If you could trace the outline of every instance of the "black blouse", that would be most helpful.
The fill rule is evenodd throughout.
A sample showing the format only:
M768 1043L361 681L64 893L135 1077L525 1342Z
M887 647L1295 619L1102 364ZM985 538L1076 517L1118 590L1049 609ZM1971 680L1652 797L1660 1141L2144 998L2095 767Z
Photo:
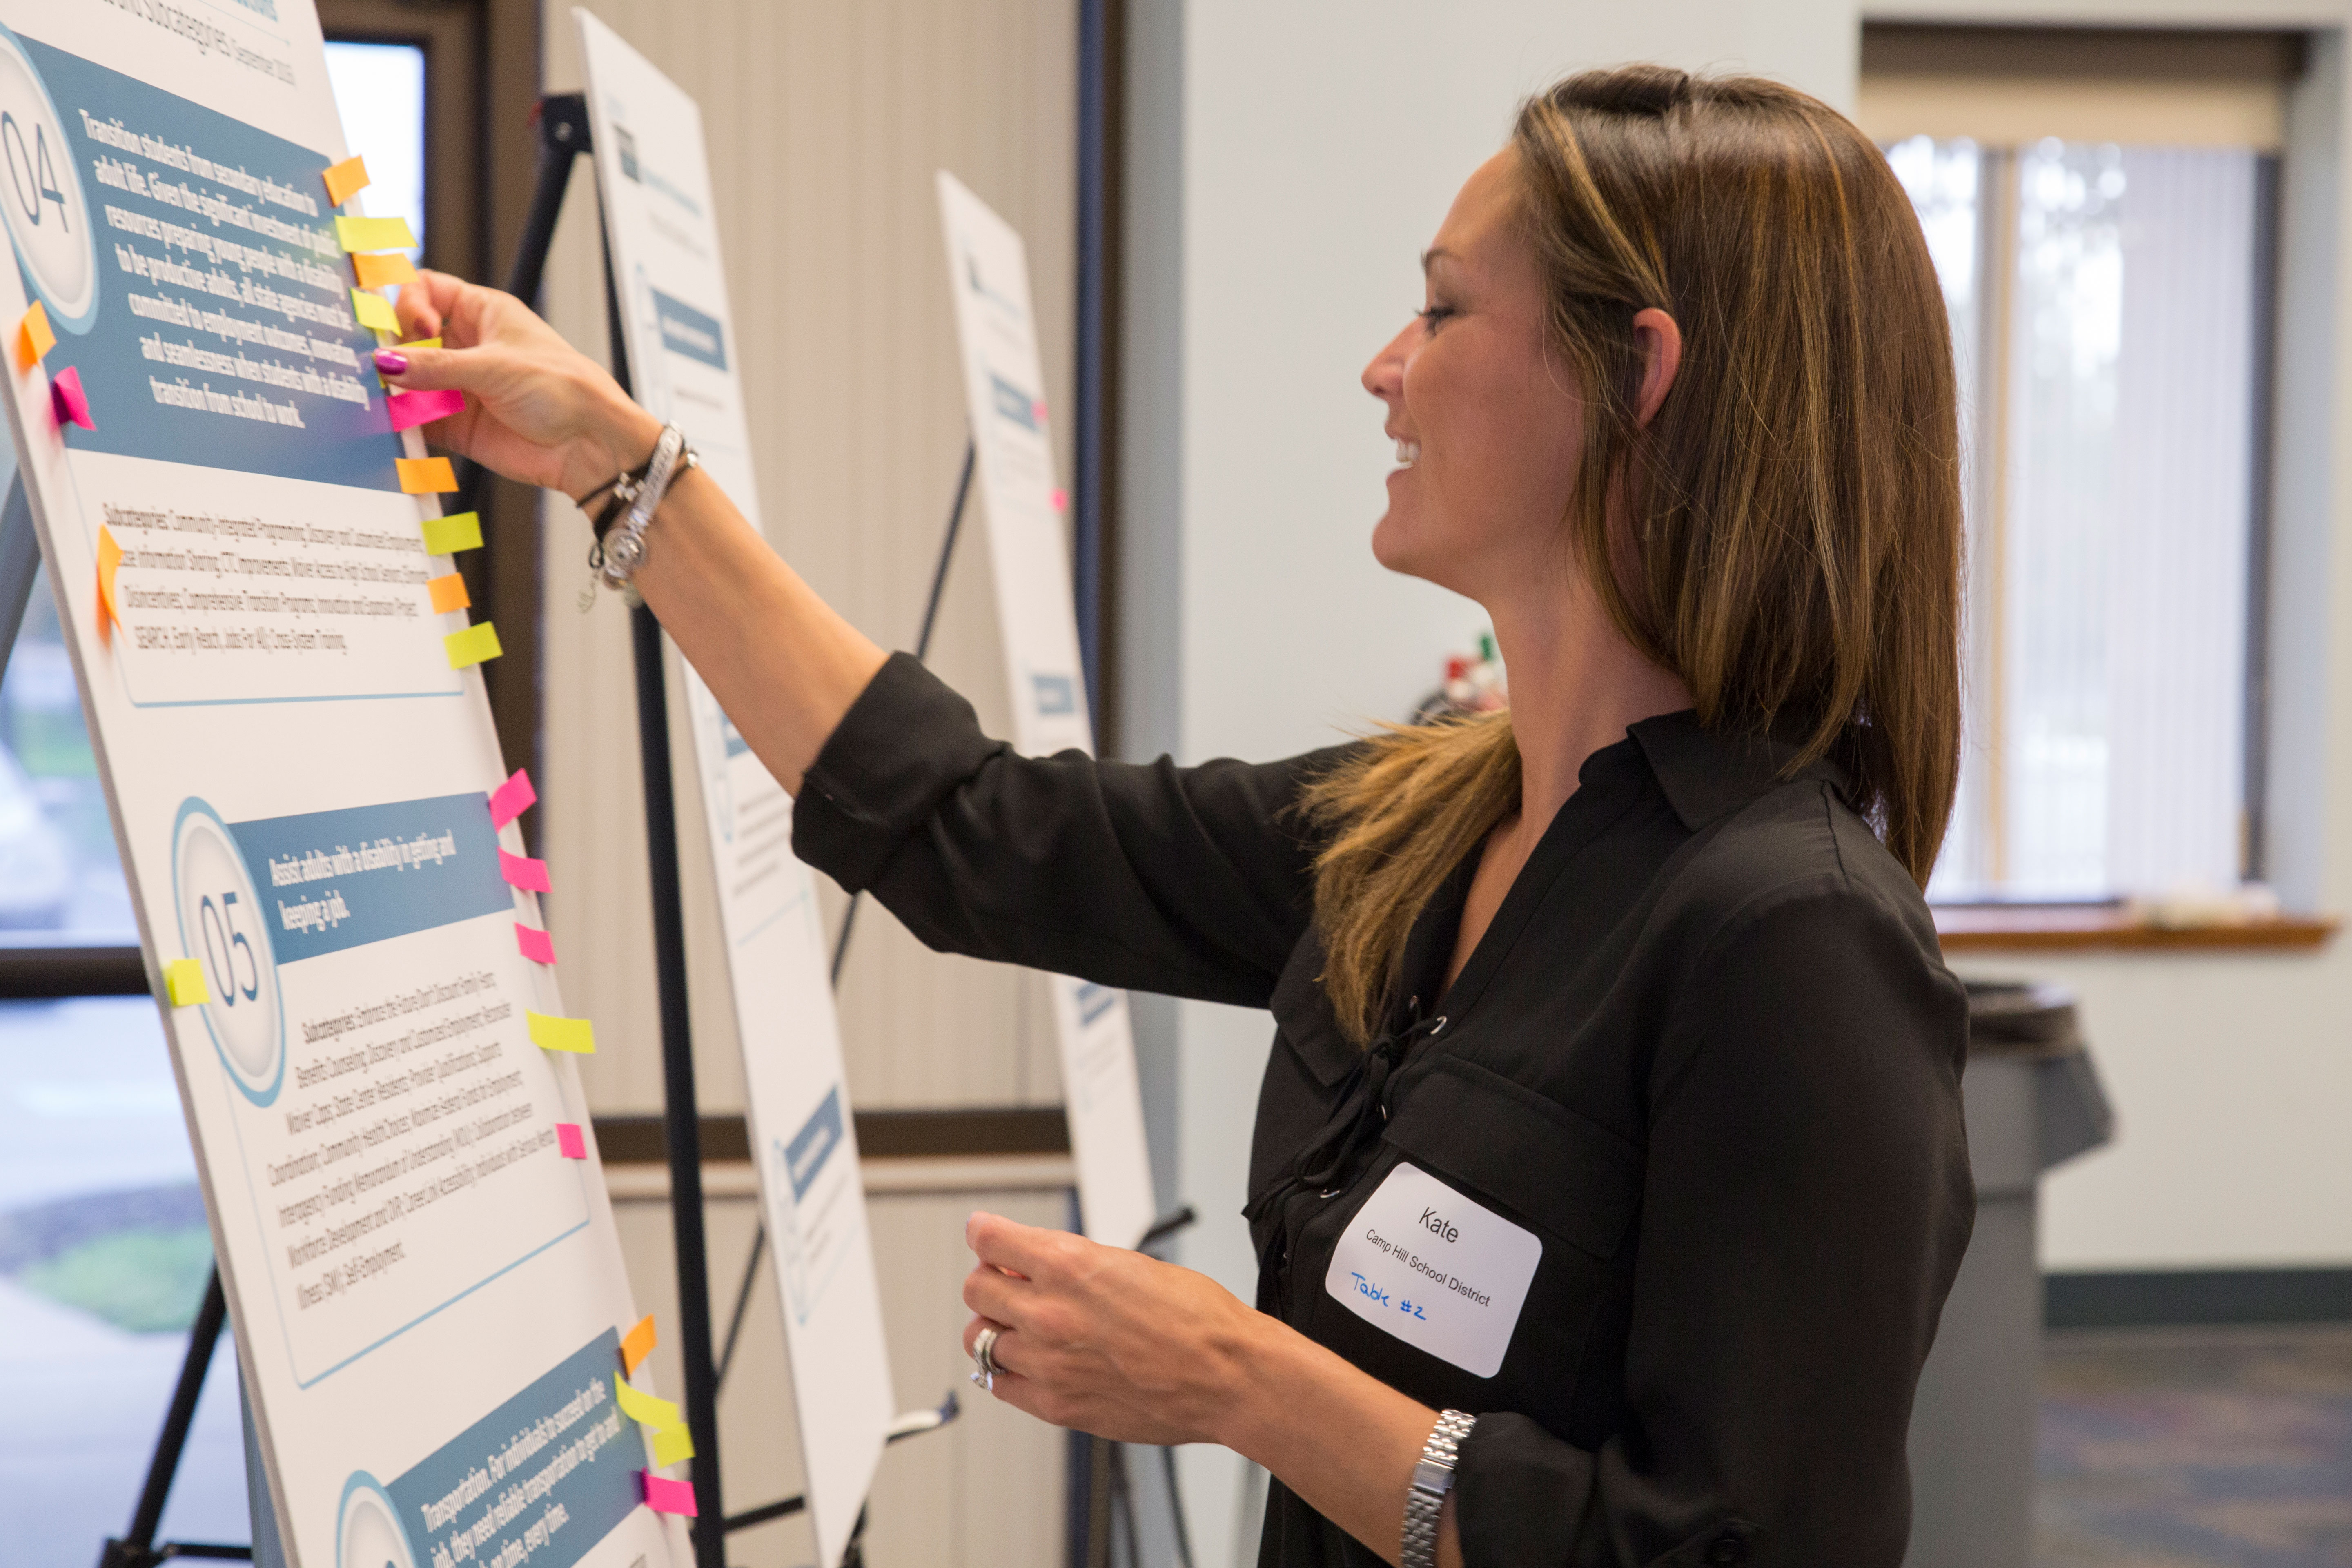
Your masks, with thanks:
M795 850L850 889L867 889L930 946L1159 993L1271 1008L1279 1030L1258 1099L1248 1209L1261 1259L1258 1306L1414 1399L1477 1415L1456 1470L1460 1537L1469 1564L1762 1564L1897 1568L1909 1533L1906 1436L1914 1388L1973 1221L1960 1097L1967 1009L1917 889L1844 798L1840 771L1819 762L1782 779L1788 751L1706 731L1688 712L1646 720L1591 758L1454 984L1444 984L1475 855L1415 923L1388 1031L1366 1052L1343 1039L1316 978L1323 964L1311 915L1312 837L1292 806L1335 750L1269 764L1101 763L1074 752L1030 760L983 736L968 704L901 654L864 691L811 769L795 814ZM1499 1367L1484 1378L1367 1322L1325 1289L1326 1271L1349 1220L1402 1161L1539 1237L1541 1254ZM1269 1489L1262 1564L1373 1564L1377 1558L1276 1482Z

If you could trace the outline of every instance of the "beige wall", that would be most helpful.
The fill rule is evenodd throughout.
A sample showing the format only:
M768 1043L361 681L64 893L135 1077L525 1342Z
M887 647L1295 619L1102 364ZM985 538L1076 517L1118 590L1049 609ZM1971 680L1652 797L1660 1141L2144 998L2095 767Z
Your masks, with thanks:
M702 104L767 534L826 598L885 647L912 647L966 434L932 173L949 167L1023 232L1029 247L1050 400L1069 405L1074 310L1076 15L1073 0L865 0L854 6L738 0L622 0L592 7ZM544 849L561 890L548 908L563 954L568 1004L596 1019L606 1046L585 1073L600 1111L655 1111L661 1099L627 627L620 603L605 593L575 608L588 584L585 522L556 499L546 520ZM922 951L883 910L864 910L840 996L851 1089L861 1108L1055 1102L1060 1091L1041 994L1016 973ZM1005 709L984 554L968 532L943 606L932 662L1000 730ZM573 341L601 353L605 332L593 180L577 173L547 278L549 314ZM693 965L694 1021L705 1109L739 1108L742 1084L723 973L708 961ZM711 955L712 906L698 826L687 825L688 951ZM554 91L581 86L570 5L546 10L547 84ZM828 916L838 920L839 895L826 883Z

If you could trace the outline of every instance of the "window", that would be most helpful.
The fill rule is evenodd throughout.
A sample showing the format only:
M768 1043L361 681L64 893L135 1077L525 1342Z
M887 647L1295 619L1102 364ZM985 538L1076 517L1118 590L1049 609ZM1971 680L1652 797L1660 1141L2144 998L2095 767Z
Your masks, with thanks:
M329 40L325 47L328 69L349 147L365 158L372 184L362 199L369 213L406 217L419 242L425 240L428 213L425 202L425 49L414 43ZM422 243L407 253L413 262L422 255Z
M1949 310L1959 374L1970 567L1966 617L1967 734L1955 820L1929 892L1940 900L2096 900L2231 888L2260 876L2262 554L2266 534L2270 318L2277 170L2277 77L2252 72L2271 120L2247 110L2248 92L2209 91L2208 114L2179 115L2177 83L2148 89L2155 110L2140 112L2129 79L2067 74L1957 76L1919 68L1939 58L1915 36L1892 51L1875 28L1880 55L1910 68L1864 78L1864 115L1918 210ZM1920 29L1968 66L1981 66L1982 47L1951 46L1955 29ZM2089 57L2112 68L2113 48Z

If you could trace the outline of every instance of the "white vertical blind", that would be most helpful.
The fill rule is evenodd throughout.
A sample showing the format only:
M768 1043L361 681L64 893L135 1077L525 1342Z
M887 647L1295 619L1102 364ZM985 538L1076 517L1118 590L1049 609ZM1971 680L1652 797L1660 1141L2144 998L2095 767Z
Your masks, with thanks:
M2122 321L2115 440L2114 548L2108 560L2107 673L2109 797L2105 849L2107 884L2131 891L2235 884L2242 873L2248 584L2252 494L2257 312L2256 159L2243 151L2128 149L2123 156Z
M2241 876L2245 680L2259 258L2256 153L2247 149L2146 148L2045 140L2015 152L2014 213L1998 213L1986 155L1972 142L1914 137L1889 149L1890 161L1916 204L1952 316L1969 464L1970 549L1977 559L1968 622L1969 731L1955 824L1932 890L1939 896L2095 897L2233 885ZM2014 236L2013 249L1987 260L1986 232ZM2002 268L2006 288L1987 289L1986 266Z

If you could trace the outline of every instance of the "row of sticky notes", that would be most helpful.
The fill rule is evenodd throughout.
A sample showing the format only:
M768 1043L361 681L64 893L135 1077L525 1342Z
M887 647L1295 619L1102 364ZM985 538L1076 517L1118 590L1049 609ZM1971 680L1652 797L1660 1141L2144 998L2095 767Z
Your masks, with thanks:
M655 1469L694 1457L691 1436L676 1404L641 1392L627 1382L656 1345L656 1321L649 1314L634 1326L619 1343L623 1370L614 1377L616 1398L624 1414L653 1434ZM656 1475L653 1468L640 1472L643 1500L656 1511L694 1518L698 1510L691 1483Z
M77 367L66 366L50 378L51 413L59 429L70 424L85 429L95 429L88 395L82 384ZM54 331L47 321L45 305L37 300L19 321L15 352L20 370L30 371L57 345Z
M624 1413L653 1433L655 1468L694 1456L690 1436L675 1404L642 1393L626 1383L655 1347L656 1341L655 1320L650 1315L641 1320L620 1342L624 1372L614 1379L617 1400ZM661 1476L649 1469L639 1472L643 1500L654 1511L697 1518L698 1511L692 1483Z
M337 216L334 220L339 245L352 258L358 286L349 292L357 321L371 330L397 335L400 323L392 304L373 289L415 283L418 276L413 264L399 253L417 243L404 219ZM464 395L452 390L392 391L386 399L391 426L395 433L414 428L464 412ZM503 650L493 624L484 621L443 637L449 667L461 670L499 657ZM445 458L394 459L401 492L415 495L451 493L458 489L452 464ZM478 515L471 512L425 521L424 528L428 553L441 554L481 545ZM354 155L329 167L322 176L331 205L340 207L372 183L362 158ZM449 614L470 607L470 597L460 576L453 573L431 580L428 589L433 614ZM402 346L439 346L437 338Z

